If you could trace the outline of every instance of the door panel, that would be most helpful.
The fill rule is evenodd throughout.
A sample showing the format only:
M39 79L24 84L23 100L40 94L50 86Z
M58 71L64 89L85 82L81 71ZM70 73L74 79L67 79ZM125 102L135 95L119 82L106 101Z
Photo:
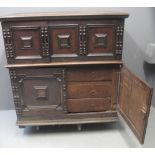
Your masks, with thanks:
M57 113L57 110L61 110L63 113L64 103L64 90L62 86L63 82L62 69L56 68L34 68L30 69L18 69L16 70L17 78L17 82L16 82L19 88L19 94L17 95L21 96L22 114L23 117L25 112L29 113L29 114L34 112L36 110L40 109L41 111L46 113L47 108L48 109L52 109L56 111Z
M35 107L35 108L39 106L44 107L48 107L46 108L53 107L54 107L61 103L61 86L60 82L58 82L56 78L47 78L42 77L42 78L35 77L30 79L29 78L24 80L23 83L23 98L24 102L27 107Z
M133 131L136 136L141 143L144 143L145 132L146 130L149 113L150 109L150 105L152 94L152 88L151 88L145 83L133 74L125 67L124 67L121 72L120 92L119 101L119 111L120 113Z

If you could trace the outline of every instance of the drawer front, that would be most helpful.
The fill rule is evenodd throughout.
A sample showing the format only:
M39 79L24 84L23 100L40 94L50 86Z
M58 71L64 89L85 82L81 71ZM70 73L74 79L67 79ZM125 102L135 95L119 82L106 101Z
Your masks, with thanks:
M75 82L82 81L108 81L112 80L113 72L113 71L112 67L105 66L107 67L101 66L90 66L88 67L79 67L73 68L73 67L68 69L67 72L67 81L71 81Z
M106 111L111 109L111 98L109 97L105 98L97 98L99 99L94 98L88 99L89 98L83 99L69 99L68 102L68 112L95 112Z
M68 82L67 89L67 96L69 99L86 98L101 98L108 97L112 95L112 87L111 82Z

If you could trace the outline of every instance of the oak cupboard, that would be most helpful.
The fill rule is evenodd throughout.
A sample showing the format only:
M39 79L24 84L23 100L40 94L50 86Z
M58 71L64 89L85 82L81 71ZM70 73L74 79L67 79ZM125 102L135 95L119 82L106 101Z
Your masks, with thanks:
M150 109L152 90L148 85L133 74L123 65L122 58L124 23L125 18L129 16L127 13L101 12L98 11L94 12L71 12L49 13L23 14L18 14L0 18L2 26L7 62L6 67L9 69L15 107L17 115L17 123L18 127L31 126L73 124L98 123L118 121L118 113L120 113L133 131L141 143L143 143Z

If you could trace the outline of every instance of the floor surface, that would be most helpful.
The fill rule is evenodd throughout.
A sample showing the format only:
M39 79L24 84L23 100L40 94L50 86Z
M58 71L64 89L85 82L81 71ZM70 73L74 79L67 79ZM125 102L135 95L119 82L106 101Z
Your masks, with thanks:
M3 148L10 147L36 147L40 148L47 147L51 148L58 147L72 147L99 148L112 147L116 148L125 147L125 148L130 147L155 147L155 109L151 107L151 110L144 145L141 145L127 126L122 120L116 123L101 124L85 125L82 126L82 131L77 131L76 125L58 126L53 126L41 127L38 132L35 127L28 127L24 129L20 129L15 125L16 119L16 115L14 110L4 111L0 111L0 148L5 147Z

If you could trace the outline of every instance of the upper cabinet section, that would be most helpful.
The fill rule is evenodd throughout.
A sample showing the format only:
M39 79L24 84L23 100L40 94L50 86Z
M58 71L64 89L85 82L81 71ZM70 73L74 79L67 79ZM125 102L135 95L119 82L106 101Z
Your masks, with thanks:
M32 63L58 62L87 61L91 61L95 59L95 61L114 60L121 60L122 56L123 40L124 24L124 20L129 14L121 13L99 12L93 13L76 13L72 13L48 14L26 15L20 14L16 16L10 16L1 18L3 31L4 42L5 44L6 56L9 64Z

